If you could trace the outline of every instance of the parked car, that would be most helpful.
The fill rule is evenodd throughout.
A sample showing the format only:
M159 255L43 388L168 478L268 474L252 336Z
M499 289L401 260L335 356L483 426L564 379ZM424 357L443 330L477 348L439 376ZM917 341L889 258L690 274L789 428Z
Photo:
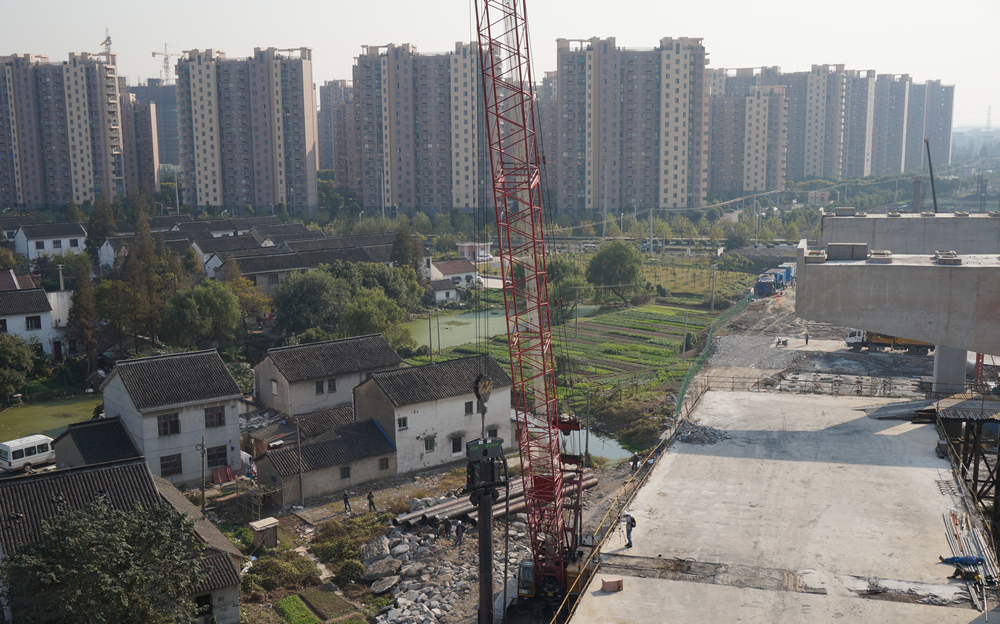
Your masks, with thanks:
M34 467L43 464L55 462L55 453L51 444L52 438L40 434L29 436L0 443L0 469L7 471L12 471Z

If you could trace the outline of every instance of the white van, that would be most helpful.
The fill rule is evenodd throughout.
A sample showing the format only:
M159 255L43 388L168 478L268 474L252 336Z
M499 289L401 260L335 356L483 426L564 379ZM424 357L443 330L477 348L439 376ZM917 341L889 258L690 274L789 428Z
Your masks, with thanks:
M38 465L51 463L55 461L55 454L52 444L52 438L42 435L32 435L25 437L0 443L0 469L11 471Z

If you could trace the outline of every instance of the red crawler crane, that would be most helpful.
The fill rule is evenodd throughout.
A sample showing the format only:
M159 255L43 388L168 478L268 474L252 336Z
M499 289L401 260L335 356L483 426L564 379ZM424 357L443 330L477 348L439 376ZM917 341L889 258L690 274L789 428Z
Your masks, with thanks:
M506 310L514 407L518 423L518 436L534 570L530 595L534 593L534 580L550 579L565 588L567 562L579 543L581 490L570 501L563 497L563 471L579 469L579 458L560 455L559 432L579 430L578 420L559 418L547 284L542 201L525 4L524 0L477 0L478 41L483 83L486 130ZM518 595L524 595L525 567L519 569ZM567 523L566 512L573 514Z

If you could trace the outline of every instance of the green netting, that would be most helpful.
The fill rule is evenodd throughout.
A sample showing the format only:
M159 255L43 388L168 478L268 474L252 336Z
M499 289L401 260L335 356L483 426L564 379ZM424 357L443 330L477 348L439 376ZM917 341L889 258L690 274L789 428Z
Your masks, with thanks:
M686 392L692 380L700 370L709 355L713 336L716 329L724 326L728 323L747 306L752 299L753 294L751 290L742 300L736 302L725 312L714 319L708 329L704 348L701 352L691 363L683 379L677 398L675 414L680 414Z

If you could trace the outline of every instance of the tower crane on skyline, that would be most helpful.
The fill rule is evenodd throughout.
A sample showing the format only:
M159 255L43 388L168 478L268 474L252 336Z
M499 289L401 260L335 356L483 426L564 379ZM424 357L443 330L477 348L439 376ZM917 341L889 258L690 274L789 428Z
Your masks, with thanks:
M167 85L171 82L170 73L170 59L179 55L168 52L168 46L165 42L163 49L163 52L155 51L152 52L152 57L163 56L163 64L160 73L160 77L163 85Z

